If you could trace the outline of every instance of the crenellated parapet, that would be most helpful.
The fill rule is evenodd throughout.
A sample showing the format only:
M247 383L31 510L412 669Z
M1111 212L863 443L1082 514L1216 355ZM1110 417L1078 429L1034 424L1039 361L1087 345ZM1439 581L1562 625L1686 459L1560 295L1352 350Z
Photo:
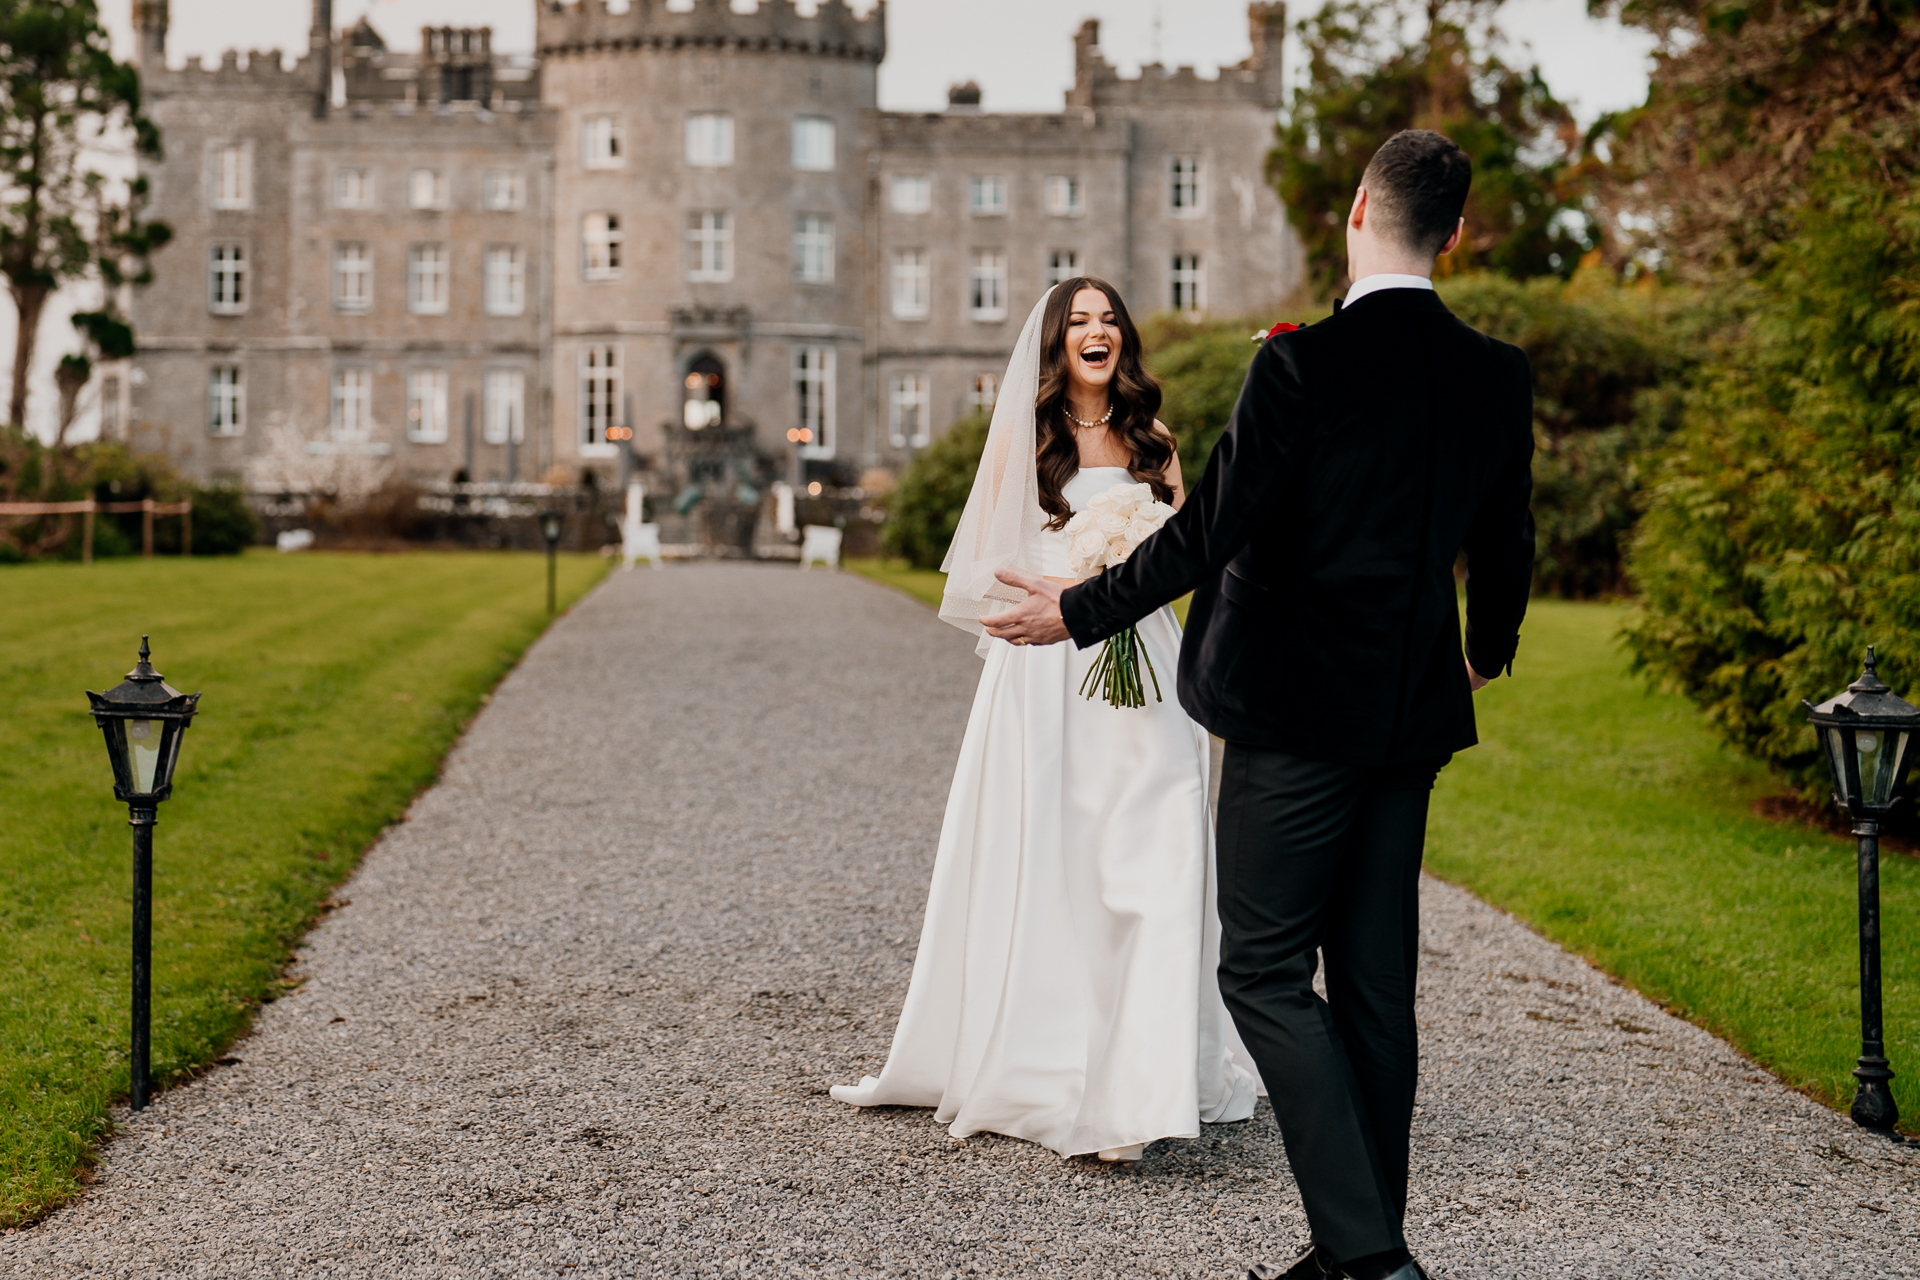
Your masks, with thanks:
M1075 84L1066 97L1069 105L1093 108L1192 105L1258 106L1277 110L1283 103L1282 52L1287 10L1283 2L1248 4L1248 16L1252 48L1251 56L1237 65L1221 67L1216 78L1204 78L1191 66L1142 65L1139 76L1123 77L1104 57L1099 46L1099 22L1086 19L1075 36Z
M725 49L746 52L802 53L880 63L885 54L885 2L881 0L862 18L843 0L821 0L814 15L802 16L794 0L762 0L752 12L733 12L728 0L696 0L688 11L669 9L666 0L630 0L625 12L613 13L606 0L545 0L537 15L536 45L541 58L626 49L674 50Z
M189 56L182 68L146 66L142 70L143 89L161 94L264 95L302 94L309 91L317 76L311 53L288 65L281 49L246 51L230 50L223 52L217 64L208 65L200 56Z

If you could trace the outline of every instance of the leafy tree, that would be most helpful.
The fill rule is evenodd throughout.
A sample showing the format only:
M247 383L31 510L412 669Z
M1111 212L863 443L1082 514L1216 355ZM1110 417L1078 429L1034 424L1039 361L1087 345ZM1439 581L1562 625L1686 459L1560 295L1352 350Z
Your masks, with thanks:
M888 516L881 530L881 544L885 554L902 558L917 568L938 569L943 561L970 492L985 446L990 419L980 412L958 420L916 457L886 498Z
M88 150L114 134L129 134L138 152L159 156L159 133L140 110L140 85L135 67L115 60L93 0L0 0L0 219L0 274L6 279L18 318L8 421L24 422L27 382L45 303L62 284L85 279L98 280L108 299L100 315L122 325L114 306L122 285L146 283L148 255L171 237L164 224L141 220L145 185L136 181L122 194L101 174L88 167Z
M1442 274L1484 266L1515 277L1571 273L1594 241L1579 193L1581 138L1569 110L1554 98L1537 68L1514 69L1491 51L1499 36L1490 18L1499 0L1332 0L1296 26L1308 58L1306 82L1296 89L1266 169L1306 247L1313 284L1327 293L1345 287L1344 220L1369 158L1388 137L1405 128L1434 128L1456 141L1474 160L1474 176L1462 245L1440 265Z

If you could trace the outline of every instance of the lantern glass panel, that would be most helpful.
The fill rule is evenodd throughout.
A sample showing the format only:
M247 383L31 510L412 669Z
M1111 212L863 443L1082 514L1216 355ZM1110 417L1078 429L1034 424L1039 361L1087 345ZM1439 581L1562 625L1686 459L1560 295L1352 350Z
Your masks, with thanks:
M1837 727L1829 727L1825 733L1836 790L1840 793L1840 798L1844 804L1851 805L1856 797L1847 794L1849 789L1847 759L1848 752L1847 731Z
M1896 733L1890 730L1880 732L1877 749L1873 754L1878 757L1872 782L1868 782L1865 749L1863 744L1862 767L1863 788L1870 804L1882 808L1889 807L1894 800L1893 792L1902 771L1901 767L1907 748L1909 735L1905 732Z
M139 793L151 793L154 789L154 782L160 760L163 740L163 727L160 722L151 720L130 720L125 722L125 730L135 788Z

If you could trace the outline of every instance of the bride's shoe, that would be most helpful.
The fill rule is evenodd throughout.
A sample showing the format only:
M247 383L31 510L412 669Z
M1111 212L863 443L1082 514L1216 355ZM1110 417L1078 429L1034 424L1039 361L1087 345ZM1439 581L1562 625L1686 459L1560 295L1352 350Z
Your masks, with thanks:
M1097 1154L1100 1161L1113 1163L1136 1162L1142 1158L1147 1144L1143 1143L1100 1150Z

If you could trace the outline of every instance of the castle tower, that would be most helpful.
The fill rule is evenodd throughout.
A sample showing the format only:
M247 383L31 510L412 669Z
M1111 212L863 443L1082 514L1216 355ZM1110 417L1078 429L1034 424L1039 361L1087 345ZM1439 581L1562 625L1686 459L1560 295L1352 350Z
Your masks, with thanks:
M713 520L730 501L744 509L767 478L825 478L855 463L864 431L863 342L869 305L864 227L878 66L885 52L884 4L862 19L841 0L822 0L815 15L802 17L792 0L763 0L753 13L733 12L726 0L697 0L689 11L671 11L664 0L634 0L618 14L600 0L542 7L536 28L545 106L554 114L557 158L554 217L554 417L556 458L561 464L616 460L631 426L633 448L662 472L656 482L688 496L696 485Z

